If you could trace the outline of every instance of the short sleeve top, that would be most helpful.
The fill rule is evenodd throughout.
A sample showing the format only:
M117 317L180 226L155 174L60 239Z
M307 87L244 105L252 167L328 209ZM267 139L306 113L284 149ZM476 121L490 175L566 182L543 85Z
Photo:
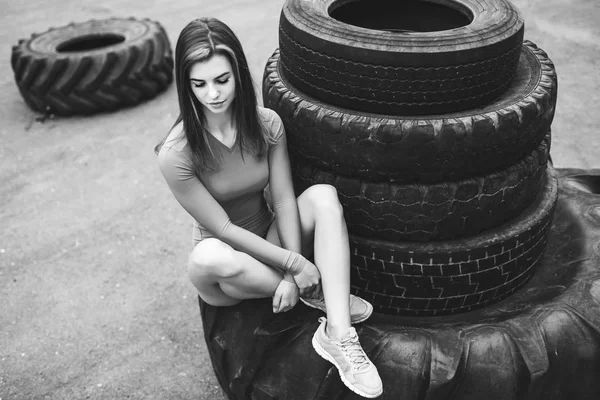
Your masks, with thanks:
M209 144L213 152L219 156L221 162L215 171L196 170L191 162L192 158L189 145L181 129L174 128L167 138L159 153L159 165L168 183L172 188L178 185L185 185L190 179L198 179L210 194L226 212L232 223L241 227L247 229L260 236L264 236L273 220L273 214L264 198L264 190L269 181L268 157L261 158L244 152L243 159L237 140L232 147L228 147L213 136L208 134ZM276 141L273 146L279 146L279 140L284 131L283 124L280 117L270 109L259 107L259 115L264 125ZM205 238L215 236L215 232L211 232L195 221L193 231L193 238L195 243ZM195 204L194 207L204 207L204 204ZM188 199L194 204L195 199Z

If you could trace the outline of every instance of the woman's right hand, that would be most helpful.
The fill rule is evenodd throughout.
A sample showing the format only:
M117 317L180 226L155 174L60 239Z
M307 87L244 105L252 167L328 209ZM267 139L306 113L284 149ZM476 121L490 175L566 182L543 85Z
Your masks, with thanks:
M319 298L321 289L320 282L320 274L317 268L314 264L307 260L306 259L306 264L301 272L293 277L299 289L300 295L304 297L311 298Z
M300 254L299 253L291 252L286 265L287 270L292 274L298 288L301 296L311 298L317 296L320 290L320 273L315 265Z

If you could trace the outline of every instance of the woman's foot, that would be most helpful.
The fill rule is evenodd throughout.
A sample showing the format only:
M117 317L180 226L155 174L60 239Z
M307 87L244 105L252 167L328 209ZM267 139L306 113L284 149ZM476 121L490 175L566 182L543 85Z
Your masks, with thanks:
M336 366L339 372L341 378L345 385L354 392L364 397L373 398L380 396L383 392L382 382L377 369L364 352L359 342L356 331L352 326L348 331L346 335L339 341L331 338L327 335L326 330L327 321L325 317L318 319L321 323L314 335L312 341L313 346L316 352L322 357Z
M350 309L351 323L354 324L360 323L364 321L370 317L373 311L373 307L370 303L363 299L357 296L350 295ZM318 309L326 313L326 307L324 298L315 299L305 298L300 297L300 300L305 304L310 307Z

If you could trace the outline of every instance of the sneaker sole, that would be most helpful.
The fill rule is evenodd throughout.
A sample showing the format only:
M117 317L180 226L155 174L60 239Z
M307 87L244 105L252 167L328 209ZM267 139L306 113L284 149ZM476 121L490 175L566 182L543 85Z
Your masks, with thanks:
M365 302L367 305L367 311L363 316L359 318L353 319L351 314L351 324L356 324L361 323L365 321L371 316L373 311L373 307L369 302ZM302 298L300 296L300 301L309 307L325 312L325 311L320 308L313 305L307 302Z
M378 393L374 394L368 394L355 387L346 379L337 363L320 345L316 339L317 332L313 335L312 342L313 347L319 356L333 364L337 368L339 376L345 385L351 390L355 393L361 396L368 398L374 398L379 397L383 392L382 388Z

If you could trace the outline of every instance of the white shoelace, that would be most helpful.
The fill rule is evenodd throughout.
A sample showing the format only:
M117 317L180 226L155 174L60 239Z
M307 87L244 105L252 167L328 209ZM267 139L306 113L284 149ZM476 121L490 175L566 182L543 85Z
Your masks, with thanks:
M341 340L341 350L350 362L353 370L358 371L368 368L370 364L369 360L361 346L358 340L358 337L354 331L350 336L345 339Z

